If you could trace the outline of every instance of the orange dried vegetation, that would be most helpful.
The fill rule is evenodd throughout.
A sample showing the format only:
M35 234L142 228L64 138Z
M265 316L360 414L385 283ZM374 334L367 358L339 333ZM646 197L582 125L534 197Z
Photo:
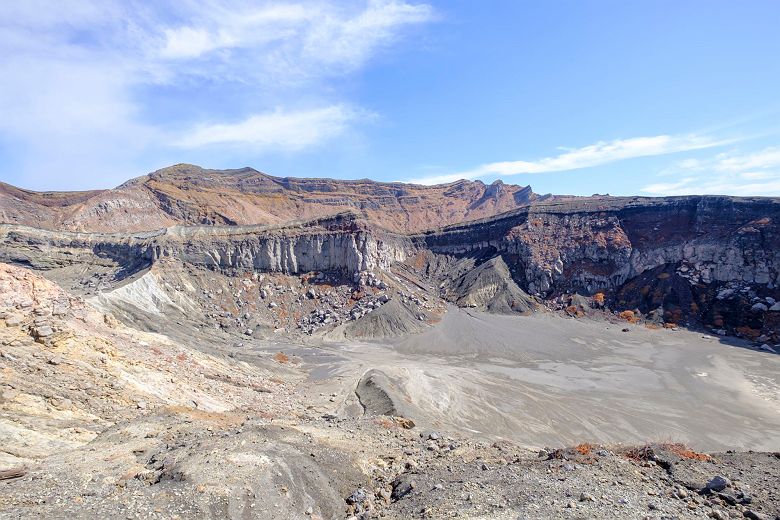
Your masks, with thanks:
M666 443L661 445L661 447L683 458L692 460L709 461L713 458L708 454L696 452L687 446L681 443Z
M653 452L656 450L661 450L670 452L682 458L691 460L706 461L710 461L714 459L708 454L696 452L683 443L667 442L655 444L648 444L641 446L629 447L622 451L622 455L631 460L638 462L650 460L654 458Z
M285 354L282 352L277 352L273 357L274 360L280 363L284 364L289 362L289 356Z
M574 450L583 455L590 455L595 448L596 447L592 444L588 443L582 443L574 447Z

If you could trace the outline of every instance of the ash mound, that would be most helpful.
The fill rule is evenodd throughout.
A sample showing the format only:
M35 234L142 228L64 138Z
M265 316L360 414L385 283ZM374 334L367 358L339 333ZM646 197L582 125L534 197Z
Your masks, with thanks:
M349 339L359 339L386 338L418 333L426 328L426 315L421 313L415 314L415 309L399 299L386 302L376 310L329 333L328 337L332 339L342 338Z
M474 258L467 258L460 260L451 267L451 274L446 276L443 287L447 299L462 307L474 308L489 312L506 314L513 313L528 313L540 307L537 301L520 288L514 280L507 265L502 256L497 256L481 262Z

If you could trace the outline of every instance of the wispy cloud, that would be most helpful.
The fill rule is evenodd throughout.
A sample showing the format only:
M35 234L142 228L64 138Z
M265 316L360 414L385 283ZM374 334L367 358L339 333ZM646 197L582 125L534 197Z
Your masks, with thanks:
M427 177L410 181L415 183L430 184L451 182L461 179L472 179L490 175L508 176L520 174L535 174L573 170L597 166L628 159L662 155L721 146L733 141L716 139L708 136L691 134L682 136L663 135L631 138L609 141L601 141L581 148L567 149L561 154L532 161L512 161L488 163L466 171L450 174Z
M654 195L722 194L720 195L761 195L776 196L780 195L780 148L770 147L759 151L746 153L734 152L722 153L708 159L690 159L679 162L666 170L662 176L674 175L678 180L672 182L662 182L649 184L641 188L643 192Z
M366 113L332 88L332 80L360 70L379 52L398 42L408 27L431 21L436 14L428 4L399 0L294 0L286 2L238 0L185 0L140 3L117 0L36 0L34 2L0 2L0 122L0 145L17 151L15 160L20 170L35 172L69 161L75 166L87 165L83 175L95 175L131 168L152 149L224 145L250 147L252 151L280 149L299 150L337 136ZM175 110L176 104L166 105L164 117L156 113L169 91L174 91L178 102L192 97L194 106ZM270 138L269 125L279 125L277 139ZM199 95L206 88L213 95L206 104ZM305 129L304 123L322 126Z
M230 124L212 124L200 125L174 143L185 148L199 147L218 144L237 145L248 145L257 150L271 149L285 151L297 151L317 144L341 134L353 120L366 118L366 113L342 105L336 105L307 111L291 111L277 110L267 113L253 115L239 122Z
M319 1L303 1L281 4L274 3L258 4L234 1L223 4L209 4L192 8L183 18L183 22L163 29L159 45L151 49L158 59L177 61L189 60L188 73L218 78L233 77L265 82L299 83L335 74L343 74L360 68L380 49L395 41L403 27L430 21L434 16L433 8L426 4L411 4L397 0L371 0L357 4Z

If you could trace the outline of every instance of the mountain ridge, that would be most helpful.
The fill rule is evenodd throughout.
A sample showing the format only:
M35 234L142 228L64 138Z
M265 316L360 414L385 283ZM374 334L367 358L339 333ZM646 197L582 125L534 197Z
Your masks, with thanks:
M35 192L0 182L0 217L3 223L28 225L50 229L98 232L107 231L145 231L178 225L247 225L279 223L291 220L305 220L327 216L346 210L360 211L374 224L396 232L415 232L493 215L547 198L534 193L529 186L507 185L500 181L487 185L480 181L461 180L446 184L428 186L395 182L380 182L367 179L345 180L312 177L308 178L276 177L248 167L229 170L213 170L187 164L177 164L129 180L112 189L74 192Z

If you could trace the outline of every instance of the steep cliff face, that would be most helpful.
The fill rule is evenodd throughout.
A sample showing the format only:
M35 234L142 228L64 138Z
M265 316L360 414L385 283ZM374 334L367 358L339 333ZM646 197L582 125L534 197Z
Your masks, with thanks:
M416 264L430 276L443 280L449 290L461 286L465 273L458 275L457 270L467 258L477 265L499 256L507 265L513 281L529 294L549 300L571 293L591 295L602 291L614 307L648 312L657 311L670 321L678 322L694 316L719 328L728 322L763 330L767 311L780 296L780 200L765 198L695 197L657 198L592 198L573 201L541 203L496 217L411 237L417 248ZM468 295L455 292L454 300L458 301Z
M0 261L27 265L43 270L78 265L102 264L116 269L117 276L134 272L149 266L161 258L172 258L185 263L217 270L246 270L298 273L314 271L334 271L351 275L358 272L387 269L391 263L405 259L406 241L402 237L371 229L353 214L341 214L333 217L286 226L174 227L155 232L123 234L56 232L20 226L0 225Z
M357 212L376 226L396 232L413 232L494 215L528 204L539 198L529 187L507 185L498 181L488 186L479 181L462 181L435 186L353 180L278 178L247 168L236 170L209 170L183 163L131 180L112 190L66 193L36 193L0 183L0 222L60 230L102 232L125 231L147 231L175 225L243 225L280 224L294 220L322 218L346 211Z
M592 292L613 289L638 274L663 265L678 264L685 276L704 283L737 281L768 285L771 289L780 283L778 222L780 217L780 201L772 199L740 199L725 197L682 197L659 199L620 198L590 199L561 203L542 203L497 217L412 237L416 245L435 253L454 257L499 254L509 259L528 292L542 296L568 291Z

